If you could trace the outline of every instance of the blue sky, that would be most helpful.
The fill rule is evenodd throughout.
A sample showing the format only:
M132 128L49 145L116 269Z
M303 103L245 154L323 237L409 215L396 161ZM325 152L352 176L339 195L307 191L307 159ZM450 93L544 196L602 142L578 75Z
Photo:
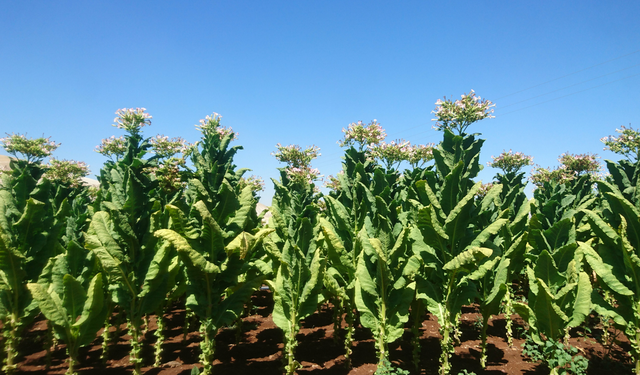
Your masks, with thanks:
M262 202L269 205L273 191L269 178L277 178L279 164L271 155L276 143L320 146L322 155L314 164L325 176L339 172L342 152L336 142L350 122L377 120L387 131L389 141L401 137L415 143L440 142L442 134L432 129L431 112L438 97L456 97L472 89L480 96L496 103L495 119L481 121L469 128L486 139L480 161L485 164L504 149L525 152L542 166L556 166L560 153L597 153L604 159L617 159L598 140L622 125L640 126L640 27L636 17L640 14L640 1L442 2L418 1L61 1L3 1L0 10L0 133L26 133L31 137L48 136L63 145L53 154L60 159L84 160L96 175L106 159L92 150L104 138L123 133L111 126L117 108L145 107L153 117L152 127L145 128L145 135L182 136L192 143L200 137L193 125L213 111L223 115L222 123L240 133L236 144L244 145L235 162L267 180ZM496 172L487 166L479 177L487 183Z

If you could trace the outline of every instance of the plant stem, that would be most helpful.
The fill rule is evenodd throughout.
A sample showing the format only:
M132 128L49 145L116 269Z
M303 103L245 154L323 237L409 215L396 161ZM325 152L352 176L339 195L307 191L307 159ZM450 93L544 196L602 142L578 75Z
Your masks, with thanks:
M17 356L17 323L18 321L16 312L10 316L9 322L5 321L3 334L5 343L5 351L7 356L5 359L5 364L2 369L6 374L12 374L17 368L17 364L13 363Z
M296 321L296 314L294 310L292 319L288 336L285 334L285 345L284 352L286 364L285 371L287 375L294 375L299 366L298 362L295 359L295 350L297 343L296 336L298 332Z
M640 353L638 353L638 345L640 342L640 329L636 328L635 345L636 345L635 350L634 356L635 358L635 373L636 375L640 375Z
M341 325L343 309L343 305L344 301L339 297L335 296L332 300L334 308L333 309L333 325L334 331L333 338L335 343L337 343L339 339L339 334L338 334L341 330Z
M351 368L351 357L352 349L353 335L355 331L354 324L355 319L354 310L350 302L347 302L348 306L346 310L345 320L347 324L346 333L344 342L345 352L345 356L346 364L347 368Z
M450 357L450 347L452 348L453 346L451 342L450 334L451 324L448 319L443 323L441 333L443 337L441 343L442 352L441 354L440 361L441 365L439 375L448 375L451 368L449 361Z
M423 318L423 314L424 310L422 301L418 300L415 300L412 307L413 320L412 329L412 357L414 366L416 370L419 370L420 362L421 345L420 344L420 329L422 326Z
M49 320L47 320L47 331L45 337L44 347L46 352L46 359L45 370L49 370L51 366L51 349L53 345L53 328Z
M159 367L162 362L162 347L164 340L164 318L163 320L164 314L164 306L160 306L157 317L157 328L154 333L156 337L155 350L155 361L154 366Z
M485 316L487 317L483 317L483 321L481 333L481 347L482 351L480 360L481 366L484 370L486 368L487 356L486 350L487 332L487 328L488 324L489 316Z
M131 337L130 343L132 348L130 355L130 362L134 364L134 368L133 375L141 375L141 364L142 360L141 355L140 335L141 331L140 327L141 323L141 318L138 318L134 321L130 321L128 324L129 333Z
M215 335L217 330L212 324L211 320L207 320L202 323L200 330L204 337L204 341L200 345L201 351L200 360L203 366L203 372L201 373L208 375L212 373L212 363L214 359L215 349Z
M108 355L110 338L110 333L109 331L111 326L110 321L113 311L114 307L114 303L109 299L107 303L108 303L108 312L106 318L102 335L103 340L102 345L102 350L101 357L102 363L106 365L108 359Z
M504 297L504 312L506 324L506 336L509 347L513 347L513 332L511 315L513 314L513 306L512 302L513 298L513 291L510 283L507 283L507 291Z

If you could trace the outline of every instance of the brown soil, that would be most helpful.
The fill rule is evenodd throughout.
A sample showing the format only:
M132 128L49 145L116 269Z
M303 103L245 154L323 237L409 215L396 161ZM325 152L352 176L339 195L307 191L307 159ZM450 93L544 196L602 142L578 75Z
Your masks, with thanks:
M261 291L252 296L253 308L250 315L243 319L240 340L236 343L236 329L223 329L218 334L214 372L218 374L242 374L282 375L282 333L274 324L270 316L273 304L270 291ZM352 357L352 368L346 368L341 339L336 342L333 338L332 310L324 305L320 310L302 322L296 357L302 366L298 374L331 375L357 375L374 374L376 367L376 353L372 337L368 330L357 326ZM475 306L465 307L461 319L461 337L452 360L454 375L465 370L479 374L549 374L545 365L526 361L521 355L523 339L516 336L513 347L509 347L505 339L505 317L500 315L489 322L488 335L488 366L484 370L479 366L480 348L480 331L476 323L479 315ZM185 322L185 309L175 306L165 316L167 324L163 352L163 365L158 368L148 366L143 368L143 373L155 375L189 374L192 367L198 363L200 337L196 327L191 327L185 341L183 341L183 326ZM591 330L579 329L572 331L571 345L579 348L590 361L588 374L631 374L630 344L625 336L613 330L609 331L617 337L609 348L604 347L596 340L602 333L592 316ZM411 334L408 329L402 339L390 346L390 355L393 365L410 371L414 374L436 374L439 366L440 346L437 320L426 313L422 326L420 371L415 371L412 364ZM46 330L46 322L39 320L26 332L19 349L23 354L18 373L41 374L62 374L67 370L64 344L57 344L51 354L51 367L46 370L46 351L42 349ZM126 327L122 325L119 340L110 346L109 359L104 366L100 360L102 340L100 336L88 347L81 349L79 374L125 374L133 371L128 359L130 349ZM152 316L145 339L145 364L152 364L154 360L153 345L155 339L153 332L156 328L155 317ZM514 332L524 332L524 322L514 314Z

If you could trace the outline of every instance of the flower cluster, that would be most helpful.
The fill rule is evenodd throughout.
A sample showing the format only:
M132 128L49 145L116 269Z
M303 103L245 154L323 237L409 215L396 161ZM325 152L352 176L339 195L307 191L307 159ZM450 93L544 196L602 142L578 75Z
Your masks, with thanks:
M152 116L145 112L146 108L123 108L118 110L114 113L118 116L114 120L113 126L127 131L133 135L138 135L140 130L143 126L150 125L151 123Z
M169 139L169 137L162 135L157 135L149 139L153 152L160 158L166 158L171 157L177 154L186 154L191 146L184 139L180 137L176 137Z
M242 177L239 181L239 189L242 190L247 186L250 186L252 191L256 193L262 191L264 191L265 185L264 180L261 178L253 175L246 178Z
M50 156L52 152L56 150L61 144L51 141L50 137L46 138L42 137L34 139L32 138L27 138L26 135L16 134L10 134L6 133L7 137L0 138L0 143L6 152L19 159L18 154L20 154L30 163L35 162L39 162L43 159Z
M475 196L475 198L480 200L484 198L492 187L493 187L493 183L487 183L485 184L483 183L478 191Z
M291 166L286 168L287 177L295 183L306 184L310 185L315 181L321 177L320 173L318 169L313 169L309 167L293 167Z
M86 177L89 173L89 167L85 162L70 160L60 160L53 158L49 161L46 172L44 173L44 177L52 181L54 181L70 187L75 188L83 185L82 177Z
M311 146L303 150L299 145L282 146L279 142L276 146L278 151L272 154L279 161L287 164L293 167L300 168L309 167L311 161L321 155L319 152L320 148L316 146Z
M561 167L554 169L544 168L540 166L536 166L531 172L529 179L536 187L541 188L543 187L545 182L565 183L574 179L575 178L572 174L568 173L566 169Z
M598 179L602 178L598 174L601 170L601 164L596 160L598 156L594 154L574 154L563 153L558 160L561 164L559 168L554 169L544 168L538 166L531 171L530 181L539 188L543 186L545 182L549 182L564 183L575 179L584 174L589 174Z
M387 143L383 141L378 144L369 144L369 153L368 153L370 160L379 160L386 164L387 169L391 169L393 165L397 163L399 164L403 161L407 160L410 152L412 149L410 142L403 140L398 140Z
M629 127L622 126L621 129L616 129L616 132L620 134L620 135L616 137L612 136L604 137L600 140L605 144L604 150L610 150L615 153L623 155L632 162L636 162L640 161L640 131Z
M410 163L413 168L419 167L430 161L434 158L433 154L434 144L433 143L425 145L409 145L408 153L406 157L406 161Z
M279 142L276 146L278 152L272 153L278 161L286 163L288 165L285 169L287 176L292 182L303 184L313 184L314 181L321 177L320 172L316 169L312 169L310 165L311 161L321 155L317 146L311 146L303 150L299 145L282 146Z
M349 124L347 129L342 129L345 138L337 142L342 147L349 147L358 142L361 151L371 145L377 145L384 141L386 134L384 130L375 119L370 124L366 125L361 121Z
M109 137L111 138L102 139L101 144L95 147L95 151L107 157L111 158L112 156L116 156L116 158L123 156L127 150L127 145L124 135L117 138L114 136Z
M561 168L565 169L570 173L577 176L587 173L591 173L591 174L599 172L601 169L601 164L597 161L598 157L596 154L577 154L575 155L567 153L563 153L558 160L562 164Z
M217 135L221 139L225 138L225 137L230 135L232 140L237 139L238 133L234 132L231 127L227 128L220 126L220 121L222 116L214 112L213 114L207 116L203 119L199 120L200 125L196 125L196 129L198 129L202 134L206 136L211 135Z
M334 191L338 191L340 189L341 185L341 184L338 178L333 176L334 175L331 175L327 176L324 182L324 186ZM343 171L339 171L342 172L343 174Z
M469 94L462 95L460 99L454 101L445 97L444 101L439 99L435 102L436 108L432 112L436 118L431 120L437 122L433 129L440 130L448 129L451 130L456 130L460 136L466 131L467 127L473 123L486 118L495 118L492 114L495 106L492 102L477 96L472 89Z
M497 157L492 156L492 161L487 163L487 165L494 168L501 169L505 174L512 173L516 173L520 171L523 167L533 165L533 157L526 155L521 152L512 153L514 152L510 149L508 152L504 151Z
M164 191L171 192L177 191L183 188L187 184L182 180L181 169L185 167L185 160L181 158L170 157L159 164L155 167L149 167L145 169L158 183L160 188Z

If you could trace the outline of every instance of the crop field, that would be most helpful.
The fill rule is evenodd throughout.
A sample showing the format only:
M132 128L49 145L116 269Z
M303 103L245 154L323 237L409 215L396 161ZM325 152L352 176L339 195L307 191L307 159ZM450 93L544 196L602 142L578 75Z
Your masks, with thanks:
M559 169L534 168L528 182L522 169L532 164L531 157L518 152L504 152L488 164L497 171L492 183L475 182L480 169L481 135L469 132L475 122L491 118L493 103L470 92L459 98L436 101L434 129L443 133L439 144L416 145L403 141L386 142L385 130L376 122L350 124L340 141L344 153L341 173L326 178L327 194L319 192L319 171L311 166L320 149L277 145L274 155L282 164L271 207L258 215L256 207L264 182L235 165L234 156L243 149L233 143L237 135L215 113L200 121L201 140L193 144L163 136L145 137L142 130L152 122L145 108L119 109L114 124L127 135L105 139L95 150L109 158L99 173L99 187L87 187L80 180L89 173L83 162L48 159L59 145L49 139L8 133L0 142L13 159L0 178L0 302L4 373L265 374L602 374L640 374L640 131L625 127L602 139L605 147L623 157L618 161L606 161L604 169L593 154L561 154ZM532 199L524 193L527 182L535 186Z

